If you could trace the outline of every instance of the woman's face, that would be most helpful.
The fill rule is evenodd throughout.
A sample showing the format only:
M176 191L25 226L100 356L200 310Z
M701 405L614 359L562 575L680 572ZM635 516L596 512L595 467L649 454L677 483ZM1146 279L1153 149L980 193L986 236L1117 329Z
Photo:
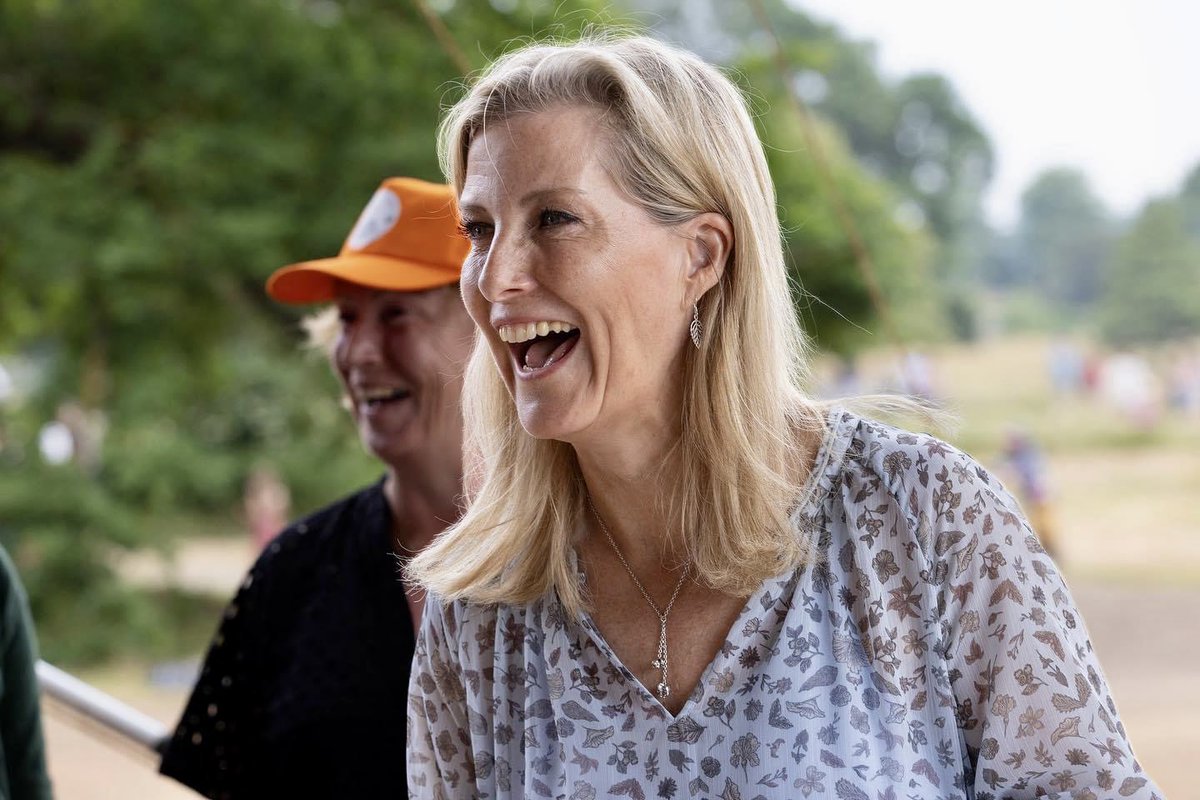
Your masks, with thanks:
M618 189L601 163L607 146L596 112L583 107L564 108L515 116L485 129L471 144L460 205L472 249L464 265L461 290L468 310L489 345L515 402L522 425L532 436L579 443L595 436L614 436L660 422L665 414L678 423L683 350L687 342L691 308L688 275L696 244L674 228L657 223Z
M417 459L460 458L462 437L461 404L462 372L474 338L471 323L453 286L417 292L387 292L339 282L335 295L342 326L333 351L333 364L347 394L364 445L383 462L395 466Z

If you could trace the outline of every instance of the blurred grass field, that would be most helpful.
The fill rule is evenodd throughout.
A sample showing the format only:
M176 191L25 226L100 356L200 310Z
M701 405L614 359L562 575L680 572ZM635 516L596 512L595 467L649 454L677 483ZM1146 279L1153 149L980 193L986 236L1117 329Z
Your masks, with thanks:
M1200 609L1200 420L1167 413L1153 431L1139 430L1095 398L1055 395L1046 371L1050 340L1033 337L1001 339L974 346L945 346L927 350L943 400L958 417L958 429L941 433L1003 476L1002 448L1006 432L1016 425L1031 433L1045 451L1061 550L1060 562L1085 618L1140 761L1172 800L1200 798L1187 759L1200 750L1200 733L1193 721L1200 708L1195 664L1200 662L1200 641L1190 636ZM51 767L60 798L86 800L105 798L182 798L194 795L155 775L154 762L80 728L62 709L51 709L48 724ZM247 540L226 536L197 536L181 541L170 564L148 554L121 562L122 573L140 583L228 595L255 556ZM171 725L186 697L186 688L149 684L150 664L132 660L86 672L82 677ZM887 384L893 371L894 353L867 354L858 364L865 386ZM835 366L824 360L817 364L817 377L829 375ZM228 519L213 524L227 530ZM205 642L196 641L196 656Z

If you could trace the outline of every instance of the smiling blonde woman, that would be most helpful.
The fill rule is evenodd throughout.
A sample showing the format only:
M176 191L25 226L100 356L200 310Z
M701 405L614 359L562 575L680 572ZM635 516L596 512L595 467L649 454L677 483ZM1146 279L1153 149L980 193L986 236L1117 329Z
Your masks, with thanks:
M1135 762L1069 592L1008 494L973 460L934 438L908 433L809 400L802 389L806 348L790 302L772 182L744 100L731 82L696 57L646 38L526 46L493 64L443 122L442 152L471 246L461 275L462 298L480 333L464 387L471 504L462 518L410 565L410 575L433 591L418 640L410 687L408 765L413 797L906 797L1159 796Z

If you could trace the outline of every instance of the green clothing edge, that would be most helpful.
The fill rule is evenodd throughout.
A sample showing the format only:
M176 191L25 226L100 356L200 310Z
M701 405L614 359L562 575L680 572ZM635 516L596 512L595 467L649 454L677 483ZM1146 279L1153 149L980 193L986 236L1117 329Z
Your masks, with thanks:
M46 755L41 716L38 678L36 673L37 653L36 635L27 597L15 566L6 550L0 546L0 594L3 605L0 612L0 743L0 797L16 800L50 800L53 796L46 764Z

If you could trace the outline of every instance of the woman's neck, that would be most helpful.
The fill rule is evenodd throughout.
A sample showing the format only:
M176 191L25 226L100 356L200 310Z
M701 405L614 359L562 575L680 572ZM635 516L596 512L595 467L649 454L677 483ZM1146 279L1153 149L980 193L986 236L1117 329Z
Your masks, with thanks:
M393 519L393 537L399 551L420 552L443 530L458 519L461 514L461 464L452 469L439 469L426 463L423 469L407 465L388 465L383 491Z
M576 449L577 459L596 514L604 522L602 527L597 519L587 520L588 529L598 532L605 527L623 555L636 570L640 564L647 568L680 561L684 553L675 552L669 536L668 501L677 488L677 480L680 470L677 438L669 441L664 438L656 442L641 441L624 446L611 440L600 448Z

